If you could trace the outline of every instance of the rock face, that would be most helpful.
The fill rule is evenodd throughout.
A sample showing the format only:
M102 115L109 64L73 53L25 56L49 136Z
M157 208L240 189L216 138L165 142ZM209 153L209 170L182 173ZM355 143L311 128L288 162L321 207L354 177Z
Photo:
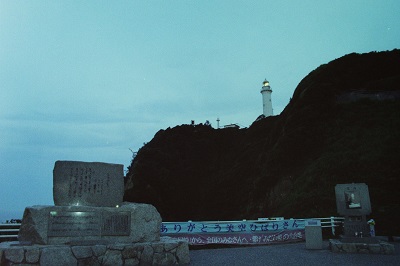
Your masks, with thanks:
M94 162L64 161L56 161L53 172L53 192L54 202L56 206L83 206L114 207L123 201L124 186L123 171L123 165L106 163Z
M247 128L239 129L229 128L217 129L204 125L181 125L161 130L140 149L128 170L124 201L149 203L155 206L165 221L253 219L266 216L303 217L328 217L336 214L336 208L334 188L336 184L355 183L365 183L369 186L373 215L381 234L400 235L400 224L393 219L400 211L397 196L400 186L400 165L397 160L400 156L400 96L400 50L362 54L350 54L334 60L315 69L299 83L289 103L281 114L260 119Z
M39 206L27 207L25 210L22 224L19 233L19 241L27 241L36 244L67 244L80 242L81 243L130 243L159 241L160 237L160 233L161 217L157 210L151 205L146 204L126 203L117 208L105 207L75 206Z

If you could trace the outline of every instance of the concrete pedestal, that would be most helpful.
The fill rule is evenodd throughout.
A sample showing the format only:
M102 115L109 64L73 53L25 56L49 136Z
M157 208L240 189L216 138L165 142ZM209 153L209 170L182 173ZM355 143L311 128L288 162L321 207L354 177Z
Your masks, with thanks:
M34 206L26 208L19 233L18 240L22 242L29 242L32 244L73 244L86 242L86 244L101 243L101 244L146 242L159 241L160 235L161 218L158 212L153 206L148 204L128 203L123 203L118 208L114 207L70 206Z
M5 242L0 244L0 265L14 265L14 264L51 266L56 265L152 265L190 264L188 243L169 239L162 239L161 241L155 242L148 242L132 244L84 245L23 245L19 242Z
M388 243L384 241L381 241L375 238L365 237L367 238L355 238L333 239L329 239L329 245L332 252L341 253L353 253L374 254L394 254L394 245Z

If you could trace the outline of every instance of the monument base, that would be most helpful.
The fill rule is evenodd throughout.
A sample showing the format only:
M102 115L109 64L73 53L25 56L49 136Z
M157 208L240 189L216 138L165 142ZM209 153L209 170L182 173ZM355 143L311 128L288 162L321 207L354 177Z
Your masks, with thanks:
M163 238L161 241L130 244L88 245L26 245L20 242L6 242L0 243L0 265L12 265L16 264L31 265L140 265L161 265L184 264L189 264L190 261L188 243L183 241L179 241Z
M148 204L128 203L122 203L121 206L115 207L68 206L38 206L26 207L18 236L18 241L34 244L71 244L80 243L84 245L96 243L104 244L121 243L131 243L159 241L160 235L161 218L158 212L153 206Z
M352 253L375 254L387 254L389 255L394 254L394 245L371 237L367 237L363 238L354 238L332 239L329 240L329 247L332 252L341 253Z

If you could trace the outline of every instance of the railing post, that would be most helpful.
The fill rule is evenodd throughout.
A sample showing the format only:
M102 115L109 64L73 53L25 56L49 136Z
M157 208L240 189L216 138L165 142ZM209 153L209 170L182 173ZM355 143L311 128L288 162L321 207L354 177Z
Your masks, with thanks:
M331 225L332 235L335 236L335 221L333 216L330 217Z

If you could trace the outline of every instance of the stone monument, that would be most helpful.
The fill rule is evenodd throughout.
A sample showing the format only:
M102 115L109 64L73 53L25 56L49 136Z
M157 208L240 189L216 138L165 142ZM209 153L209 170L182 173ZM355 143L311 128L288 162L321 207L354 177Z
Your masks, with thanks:
M1 263L14 263L52 265L63 264L70 265L123 265L152 264L158 265L167 264L186 264L190 262L187 242L168 240L160 240L160 234L161 218L158 212L152 205L122 202L124 190L123 165L93 162L56 161L53 173L53 194L55 206L34 206L25 208L17 243L9 242L0 246L0 254Z
M96 162L92 163L69 161L56 161L53 173L53 195L55 206L78 206L115 207L121 203L123 199L124 188L123 171L123 165Z
M365 237L369 236L369 228L367 222L366 216L371 213L371 206L368 187L365 183L354 183L352 184L340 184L336 185L335 190L336 198L337 212L345 218L344 223L344 236L349 237Z
M390 254L394 254L394 246L388 243L370 235L370 231L367 221L366 216L371 214L371 206L368 187L365 183L353 183L349 184L338 184L335 188L337 211L340 215L344 216L344 235L339 239L330 239L329 242L330 248L333 252L354 253L369 253Z

